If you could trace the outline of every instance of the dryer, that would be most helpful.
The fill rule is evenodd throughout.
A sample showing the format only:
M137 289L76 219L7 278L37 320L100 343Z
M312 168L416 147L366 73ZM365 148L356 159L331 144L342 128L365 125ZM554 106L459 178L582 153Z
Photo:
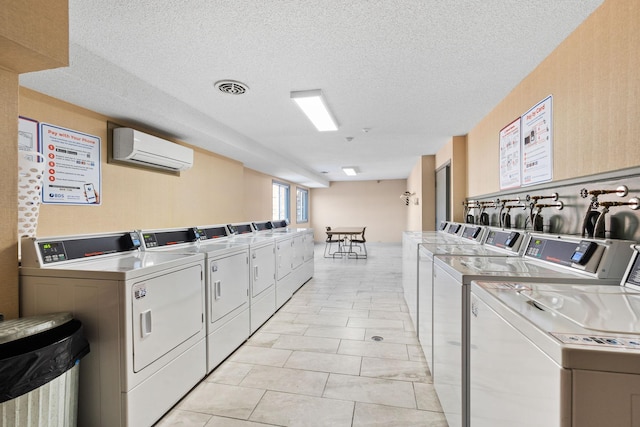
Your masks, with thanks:
M303 274L298 270L302 267L306 253L304 245L304 235L297 228L280 227L276 229L271 221L263 221L261 222L252 222L253 226L257 231L256 235L263 237L270 237L274 239L275 243L275 287L276 309L280 308L306 280L299 284Z
M640 420L640 258L637 245L620 286L600 285L572 285L564 283L486 282L472 282L470 312L470 421L474 427L548 426L561 427L638 426Z
M417 332L420 344L432 374L433 374L433 273L435 256L473 256L477 257L494 256L503 256L508 257L519 256L524 248L526 233L520 230L508 230L496 228L485 227L486 231L482 232L473 226L465 227L465 231L459 243L448 242L444 243L422 243L418 245L418 287L417 291L418 297L418 325ZM470 242L478 242L479 244L467 244ZM486 234L483 241L479 239Z
M253 233L247 233L228 238L233 242L243 243L249 245L249 264L250 268L249 273L250 286L249 290L250 304L250 333L252 334L266 322L276 312L276 273L275 240L273 236L269 234Z
M78 419L79 426L148 426L154 423L206 375L206 357L204 311L204 256L200 254L154 253L140 251L140 237L135 231L101 234L22 239L22 265L20 269L21 315L28 316L68 310L83 323L84 332L91 345L91 352L80 364Z
M433 276L433 378L435 387L450 427L469 426L469 390L468 386L469 352L469 287L472 280L515 280L527 282L551 282L558 281L577 284L617 284L622 277L631 254L630 242L600 239L583 239L573 236L558 236L538 234L530 234L523 257L487 257L457 256L435 257Z
M276 310L280 307L292 297L293 293L297 291L302 285L312 277L313 273L313 229L281 229L272 230L268 235L274 237L276 248Z
M147 251L156 252L194 254L203 254L205 258L205 295L207 366L208 374L243 343L247 340L250 334L249 263L249 243L233 241L227 238L227 228L223 225L209 225L196 227L155 230L144 230L140 233L143 239L143 246Z

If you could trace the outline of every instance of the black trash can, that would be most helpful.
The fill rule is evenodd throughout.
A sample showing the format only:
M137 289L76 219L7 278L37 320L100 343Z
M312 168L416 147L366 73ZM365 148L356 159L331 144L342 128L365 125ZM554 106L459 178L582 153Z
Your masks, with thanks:
M77 422L77 408L79 365L80 359L89 353L89 344L82 334L82 323L67 312L46 315L0 321L0 425L13 426L33 425L40 426L75 426Z

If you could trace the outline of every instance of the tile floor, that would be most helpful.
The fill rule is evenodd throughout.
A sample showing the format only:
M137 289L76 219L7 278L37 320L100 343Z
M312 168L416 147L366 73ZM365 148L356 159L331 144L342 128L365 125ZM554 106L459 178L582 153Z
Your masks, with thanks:
M323 259L324 244L316 246L315 275L255 334L176 405L156 426L173 426L207 427L222 426L407 426L446 427L446 422L404 301L401 280L401 244L369 244L369 259ZM383 341L372 341L373 336L383 337Z

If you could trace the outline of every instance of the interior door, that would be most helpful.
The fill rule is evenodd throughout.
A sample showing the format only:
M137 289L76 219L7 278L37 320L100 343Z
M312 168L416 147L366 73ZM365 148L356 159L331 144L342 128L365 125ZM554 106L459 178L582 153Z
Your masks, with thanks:
M447 164L436 171L436 220L435 229L439 229L437 227L442 221L451 220L450 205L450 164Z

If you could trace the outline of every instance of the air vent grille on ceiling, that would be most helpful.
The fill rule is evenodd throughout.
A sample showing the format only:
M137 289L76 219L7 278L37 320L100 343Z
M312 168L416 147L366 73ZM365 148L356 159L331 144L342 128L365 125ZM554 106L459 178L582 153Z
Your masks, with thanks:
M220 91L227 94L237 95L241 95L245 93L249 89L248 86L240 82L232 80L221 80L216 82L214 86Z

